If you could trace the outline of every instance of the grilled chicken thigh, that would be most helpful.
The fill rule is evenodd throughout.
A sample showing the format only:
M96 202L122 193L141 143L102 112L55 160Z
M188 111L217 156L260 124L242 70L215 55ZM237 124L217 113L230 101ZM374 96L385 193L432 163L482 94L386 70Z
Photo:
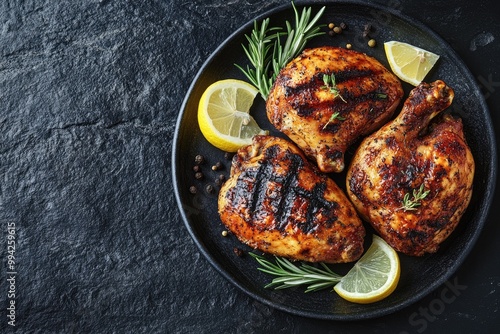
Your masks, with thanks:
M362 53L337 47L323 47L304 50L300 56L290 62L279 74L269 94L266 106L268 118L277 129L283 132L303 150L305 154L317 162L319 169L324 172L341 172L344 168L344 153L348 147L361 136L369 134L388 121L397 107L403 95L403 91L400 80L375 59ZM325 74L329 79L328 83L323 82Z
M363 241L365 230L354 208L347 197L335 182L318 171L295 145L285 139L269 136L256 136L253 140L253 144L240 149L233 159L230 177L221 188L218 200L218 210L222 221L232 233L245 243L261 251L279 256L312 262L343 263L357 260L363 252Z
M367 220L392 247L405 254L419 256L437 251L439 244L445 240L455 228L467 207L471 197L475 166L473 157L464 137L461 120L447 114L437 115L451 104L454 96L454 91L441 80L430 84L423 83L412 90L399 116L365 139L357 150L347 174L347 188L349 196L362 217Z

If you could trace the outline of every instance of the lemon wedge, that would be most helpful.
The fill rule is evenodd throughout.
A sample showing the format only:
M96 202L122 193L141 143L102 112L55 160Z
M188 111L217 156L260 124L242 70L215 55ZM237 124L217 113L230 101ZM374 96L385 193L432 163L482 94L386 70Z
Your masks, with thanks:
M383 299L391 294L395 289L399 281L400 273L400 265L399 258L395 250L379 237L374 234L372 244L364 255L359 259L351 270L335 285L334 290L343 298L349 301L362 304L372 303Z
M401 80L416 86L422 82L422 81L436 63L439 58L439 55L415 46L405 43L397 41L390 41L384 43L385 52L390 66L394 74L400 78Z
M267 134L267 131L262 130L255 121L249 114L250 108L258 91L255 87L241 80L229 79L218 81L210 85L204 92L199 102L198 111L198 122L202 133L209 143L222 150L229 152L235 152L241 147L251 144L253 136L259 134Z

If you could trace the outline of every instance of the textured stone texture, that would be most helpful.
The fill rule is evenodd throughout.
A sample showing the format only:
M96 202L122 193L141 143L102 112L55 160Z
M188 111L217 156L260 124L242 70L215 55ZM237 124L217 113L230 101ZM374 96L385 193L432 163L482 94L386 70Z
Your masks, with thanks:
M337 323L300 318L274 310L251 299L224 280L199 253L183 225L172 192L171 167L171 144L177 115L185 93L199 68L214 49L239 26L276 5L289 3L285 0L109 1L6 1L0 3L0 215L2 225L1 254L5 262L6 222L15 222L17 235L16 261L18 273L16 285L17 323L18 332L63 333L161 332L176 333L298 333L312 330L327 333L416 331L423 328L420 312L436 303L445 287L398 314L360 323ZM450 41L478 78L500 82L498 63L494 58L500 51L499 15L488 12L492 1L478 6L462 0L451 6L447 1L426 1L425 5L402 4L402 11L427 23ZM425 326L435 332L454 325L467 331L492 328L498 318L500 278L498 257L485 266L483 254L499 253L500 249L495 239L500 227L490 218L478 246L454 278L467 287L455 301L425 320ZM6 322L5 268L2 262L0 293L0 331L13 330ZM487 98L498 131L498 93ZM488 43L478 42L478 34L490 35ZM500 87L484 84L485 94ZM451 14L442 19L443 10Z

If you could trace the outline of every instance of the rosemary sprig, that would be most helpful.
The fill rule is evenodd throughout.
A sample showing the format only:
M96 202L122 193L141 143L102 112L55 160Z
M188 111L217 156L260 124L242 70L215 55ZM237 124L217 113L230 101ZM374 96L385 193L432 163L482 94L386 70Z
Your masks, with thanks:
M298 267L285 258L275 257L276 264L271 262L262 256L261 256L251 252L249 253L262 267L256 268L263 272L276 276L265 288L273 287L276 289L283 289L303 285L307 285L305 292L311 292L321 290L327 288L332 287L341 280L342 276L335 273L324 263L320 263L322 269L303 263Z
M280 70L289 62L294 58L298 56L300 52L304 49L307 42L314 37L324 34L321 30L321 26L315 26L325 10L323 6L311 21L311 7L303 8L300 18L297 9L292 1L292 5L295 16L295 29L293 29L290 23L286 20L286 26L287 30L286 35L287 37L283 48L281 45L279 38L276 38L274 48L272 63L273 63L274 77L276 77Z
M254 21L254 28L250 36L246 35L245 36L248 42L248 47L242 45L243 49L253 68L247 67L245 71L240 65L235 64L246 76L254 86L258 88L263 98L266 98L273 83L273 79L268 76L271 63L271 57L270 50L273 46L272 41L280 35L270 33L281 29L276 27L268 28L269 22L269 18L263 20L261 26L258 25L257 21Z
M239 65L235 64L245 75L253 85L257 87L263 99L267 99L270 90L280 70L303 50L307 42L314 37L322 34L321 29L317 24L325 9L324 6L311 20L311 8L304 8L300 16L293 2L292 5L295 15L295 29L287 20L286 23L287 32L283 32L281 27L275 27L269 28L269 18L263 20L260 26L254 21L254 27L250 36L245 35L248 42L248 47L242 45L243 49L253 68L248 65L245 69ZM281 37L287 35L284 46L281 45Z
M421 185L418 190L418 192L415 188L413 191L413 196L410 200L410 193L406 193L403 199L403 203L400 209L407 211L414 210L418 209L416 208L421 205L421 200L422 200L429 194L430 190L428 190L424 191L424 184L421 184Z

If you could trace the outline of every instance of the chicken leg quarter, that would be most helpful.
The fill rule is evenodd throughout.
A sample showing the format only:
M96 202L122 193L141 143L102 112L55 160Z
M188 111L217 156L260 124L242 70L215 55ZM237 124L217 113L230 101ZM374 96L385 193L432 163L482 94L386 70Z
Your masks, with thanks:
M473 157L465 139L461 120L440 112L450 105L454 96L454 91L441 80L430 84L423 83L412 90L399 115L393 120L364 140L356 152L347 174L347 186L348 194L358 211L392 247L405 254L417 256L436 252L439 245L452 233L466 209L471 198L475 166ZM404 205L405 195L407 201L413 201L413 205ZM422 186L419 199L414 198L414 191L417 196Z

